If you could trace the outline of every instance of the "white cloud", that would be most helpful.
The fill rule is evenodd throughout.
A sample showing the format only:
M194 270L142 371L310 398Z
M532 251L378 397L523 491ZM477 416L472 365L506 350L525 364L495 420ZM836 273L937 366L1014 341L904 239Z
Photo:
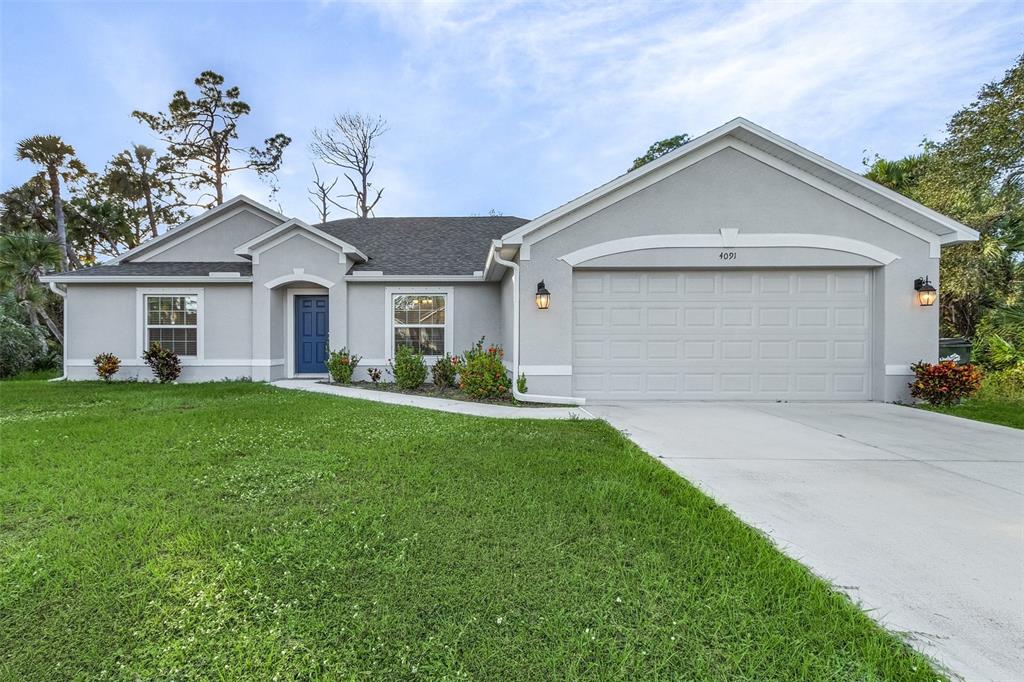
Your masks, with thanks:
M980 85L979 72L996 76L1011 60L992 49L1024 28L1024 17L977 13L978 4L880 4L813 2L703 5L649 4L503 5L408 3L373 6L383 22L408 42L406 59L438 92L455 91L468 81L480 85L508 118L525 109L532 114L509 134L537 145L543 162L559 165L551 171L575 179L576 189L584 189L622 169L654 139L685 131L695 135L741 114L828 155L855 166L865 145L892 142L873 131L899 127L904 140L915 143L966 102Z
M1013 3L681 3L629 1L621 3L425 2L220 5L216 3L190 5L186 15L176 3L153 3L125 12L108 5L39 5L60 18L60 22L34 21L76 58L51 68L68 82L86 112L60 109L62 93L40 86L48 72L39 58L20 51L5 54L4 81L22 83L18 108L4 107L6 135L12 138L46 130L67 134L94 168L132 141L152 143L148 132L128 118L132 109L159 110L203 68L214 68L240 87L253 112L240 129L245 147L281 130L294 138L281 168L279 201L286 213L312 218L305 190L312 175L307 147L311 129L346 109L385 115L392 127L379 144L378 184L386 188L380 215L485 213L492 208L529 218L620 174L653 141L682 132L697 135L740 114L856 170L864 149L892 156L911 152L924 135L939 136L950 115L973 98L982 83L1000 76L1019 52L1024 17ZM267 188L253 173L236 173L228 189L266 200ZM3 166L5 183L31 170Z

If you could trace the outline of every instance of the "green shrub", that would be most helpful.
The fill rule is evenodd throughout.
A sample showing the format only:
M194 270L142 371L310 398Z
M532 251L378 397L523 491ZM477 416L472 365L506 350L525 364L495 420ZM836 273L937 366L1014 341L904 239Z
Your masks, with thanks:
M980 369L970 364L958 365L953 361L943 361L935 364L919 362L911 366L916 378L910 385L912 396L917 399L924 400L933 405L950 405L955 404L975 393L980 385L982 374Z
M527 393L527 379L525 373L521 372L517 380L516 388L519 393Z
M453 356L446 354L434 363L431 372L434 385L440 388L453 388L457 386L457 377L462 365L462 359L457 356Z
M181 375L181 364L178 355L154 342L143 354L144 361L150 367L160 384L174 382Z
M984 376L981 386L974 397L980 400L988 400L1006 402L1024 402L1024 365L1011 369L988 373Z
M394 360L389 362L389 367L399 388L407 390L413 390L419 388L426 379L427 369L422 355L416 353L407 347L400 347L396 353Z
M10 377L36 368L47 357L42 340L30 328L14 319L0 314L0 378Z
M1017 320L1007 309L996 309L989 312L977 327L973 341L972 362L979 364L988 372L999 371L1019 366L1024 366L1024 321Z
M477 399L500 398L509 398L511 394L511 380L503 362L503 351L500 346L491 345L484 351L482 338L473 348L466 352L463 366L460 372L460 388L469 396Z
M116 355L109 353L101 353L94 357L93 362L96 368L98 374L104 381L109 383L114 374L118 372L121 365L121 361Z
M350 354L346 346L339 351L331 351L327 363L327 367L331 377L334 382L344 384L350 384L354 372L361 360L361 356Z
M997 333L993 332L976 338L972 352L972 359L990 371L998 371L1010 369L1017 367L1024 367L1024 344L1017 339L1007 339Z

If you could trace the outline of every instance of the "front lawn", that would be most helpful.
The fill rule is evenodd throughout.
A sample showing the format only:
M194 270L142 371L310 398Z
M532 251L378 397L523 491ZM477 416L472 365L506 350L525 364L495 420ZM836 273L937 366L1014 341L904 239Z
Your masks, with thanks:
M935 680L928 663L736 518L601 423L486 420L241 383L186 385L0 382L0 679L458 679Z
M990 399L973 398L969 399L958 405L948 406L939 406L923 404L917 406L932 411L990 423L1024 429L1024 402Z

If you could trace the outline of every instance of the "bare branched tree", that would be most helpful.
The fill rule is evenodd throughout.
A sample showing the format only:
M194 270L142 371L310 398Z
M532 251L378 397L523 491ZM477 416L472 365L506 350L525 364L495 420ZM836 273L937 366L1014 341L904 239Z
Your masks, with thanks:
M314 180L312 186L306 190L309 195L309 200L316 209L321 223L327 222L330 212L330 207L339 205L330 197L330 193L334 188L338 181L337 177L329 184L319 176L319 171L313 162Z
M339 167L351 172L344 174L353 189L352 193L340 195L341 198L351 198L355 200L355 210L333 202L341 208L359 217L370 217L383 192L383 188L374 188L370 178L374 165L374 141L388 130L387 123L382 117L353 113L335 115L333 127L325 129L315 128L313 132L314 140L309 146L312 154L325 163Z

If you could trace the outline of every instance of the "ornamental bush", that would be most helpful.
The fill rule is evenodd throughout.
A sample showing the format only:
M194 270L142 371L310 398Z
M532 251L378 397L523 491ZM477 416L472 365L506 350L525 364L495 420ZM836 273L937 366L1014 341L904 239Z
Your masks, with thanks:
M393 360L389 362L389 368L395 379L397 386L405 390L413 390L418 388L422 385L426 378L427 369L422 355L415 353L410 348L402 346L398 349Z
M455 388L457 385L457 377L462 365L462 358L446 354L434 363L431 372L434 385L439 388Z
M994 372L989 372L985 374L980 388L975 397L982 400L988 400L1024 403L1024 365L1015 368Z
M144 361L150 367L160 384L174 382L181 375L181 363L177 354L164 348L159 344L154 342L143 354Z
M121 365L121 361L116 355L109 353L101 353L94 357L93 362L96 368L97 373L104 381L109 383L114 375L119 371Z
M911 366L916 378L910 385L911 395L915 398L936 405L950 405L955 404L975 393L981 384L982 376L981 370L971 364L957 365L954 361L948 360L933 364L921 361Z
M463 366L459 374L461 390L471 397L478 399L507 398L511 396L511 379L503 363L503 351L500 345L490 345L485 351L482 338L474 347L465 353Z
M10 377L33 369L46 357L45 348L40 337L27 326L10 317L0 314L0 378Z
M346 346L339 351L331 351L327 363L328 372L335 383L350 384L354 372L361 360L361 356L350 354Z
M379 383L382 377L382 373L380 368L376 367L370 367L367 371L369 377L371 381L375 384Z

